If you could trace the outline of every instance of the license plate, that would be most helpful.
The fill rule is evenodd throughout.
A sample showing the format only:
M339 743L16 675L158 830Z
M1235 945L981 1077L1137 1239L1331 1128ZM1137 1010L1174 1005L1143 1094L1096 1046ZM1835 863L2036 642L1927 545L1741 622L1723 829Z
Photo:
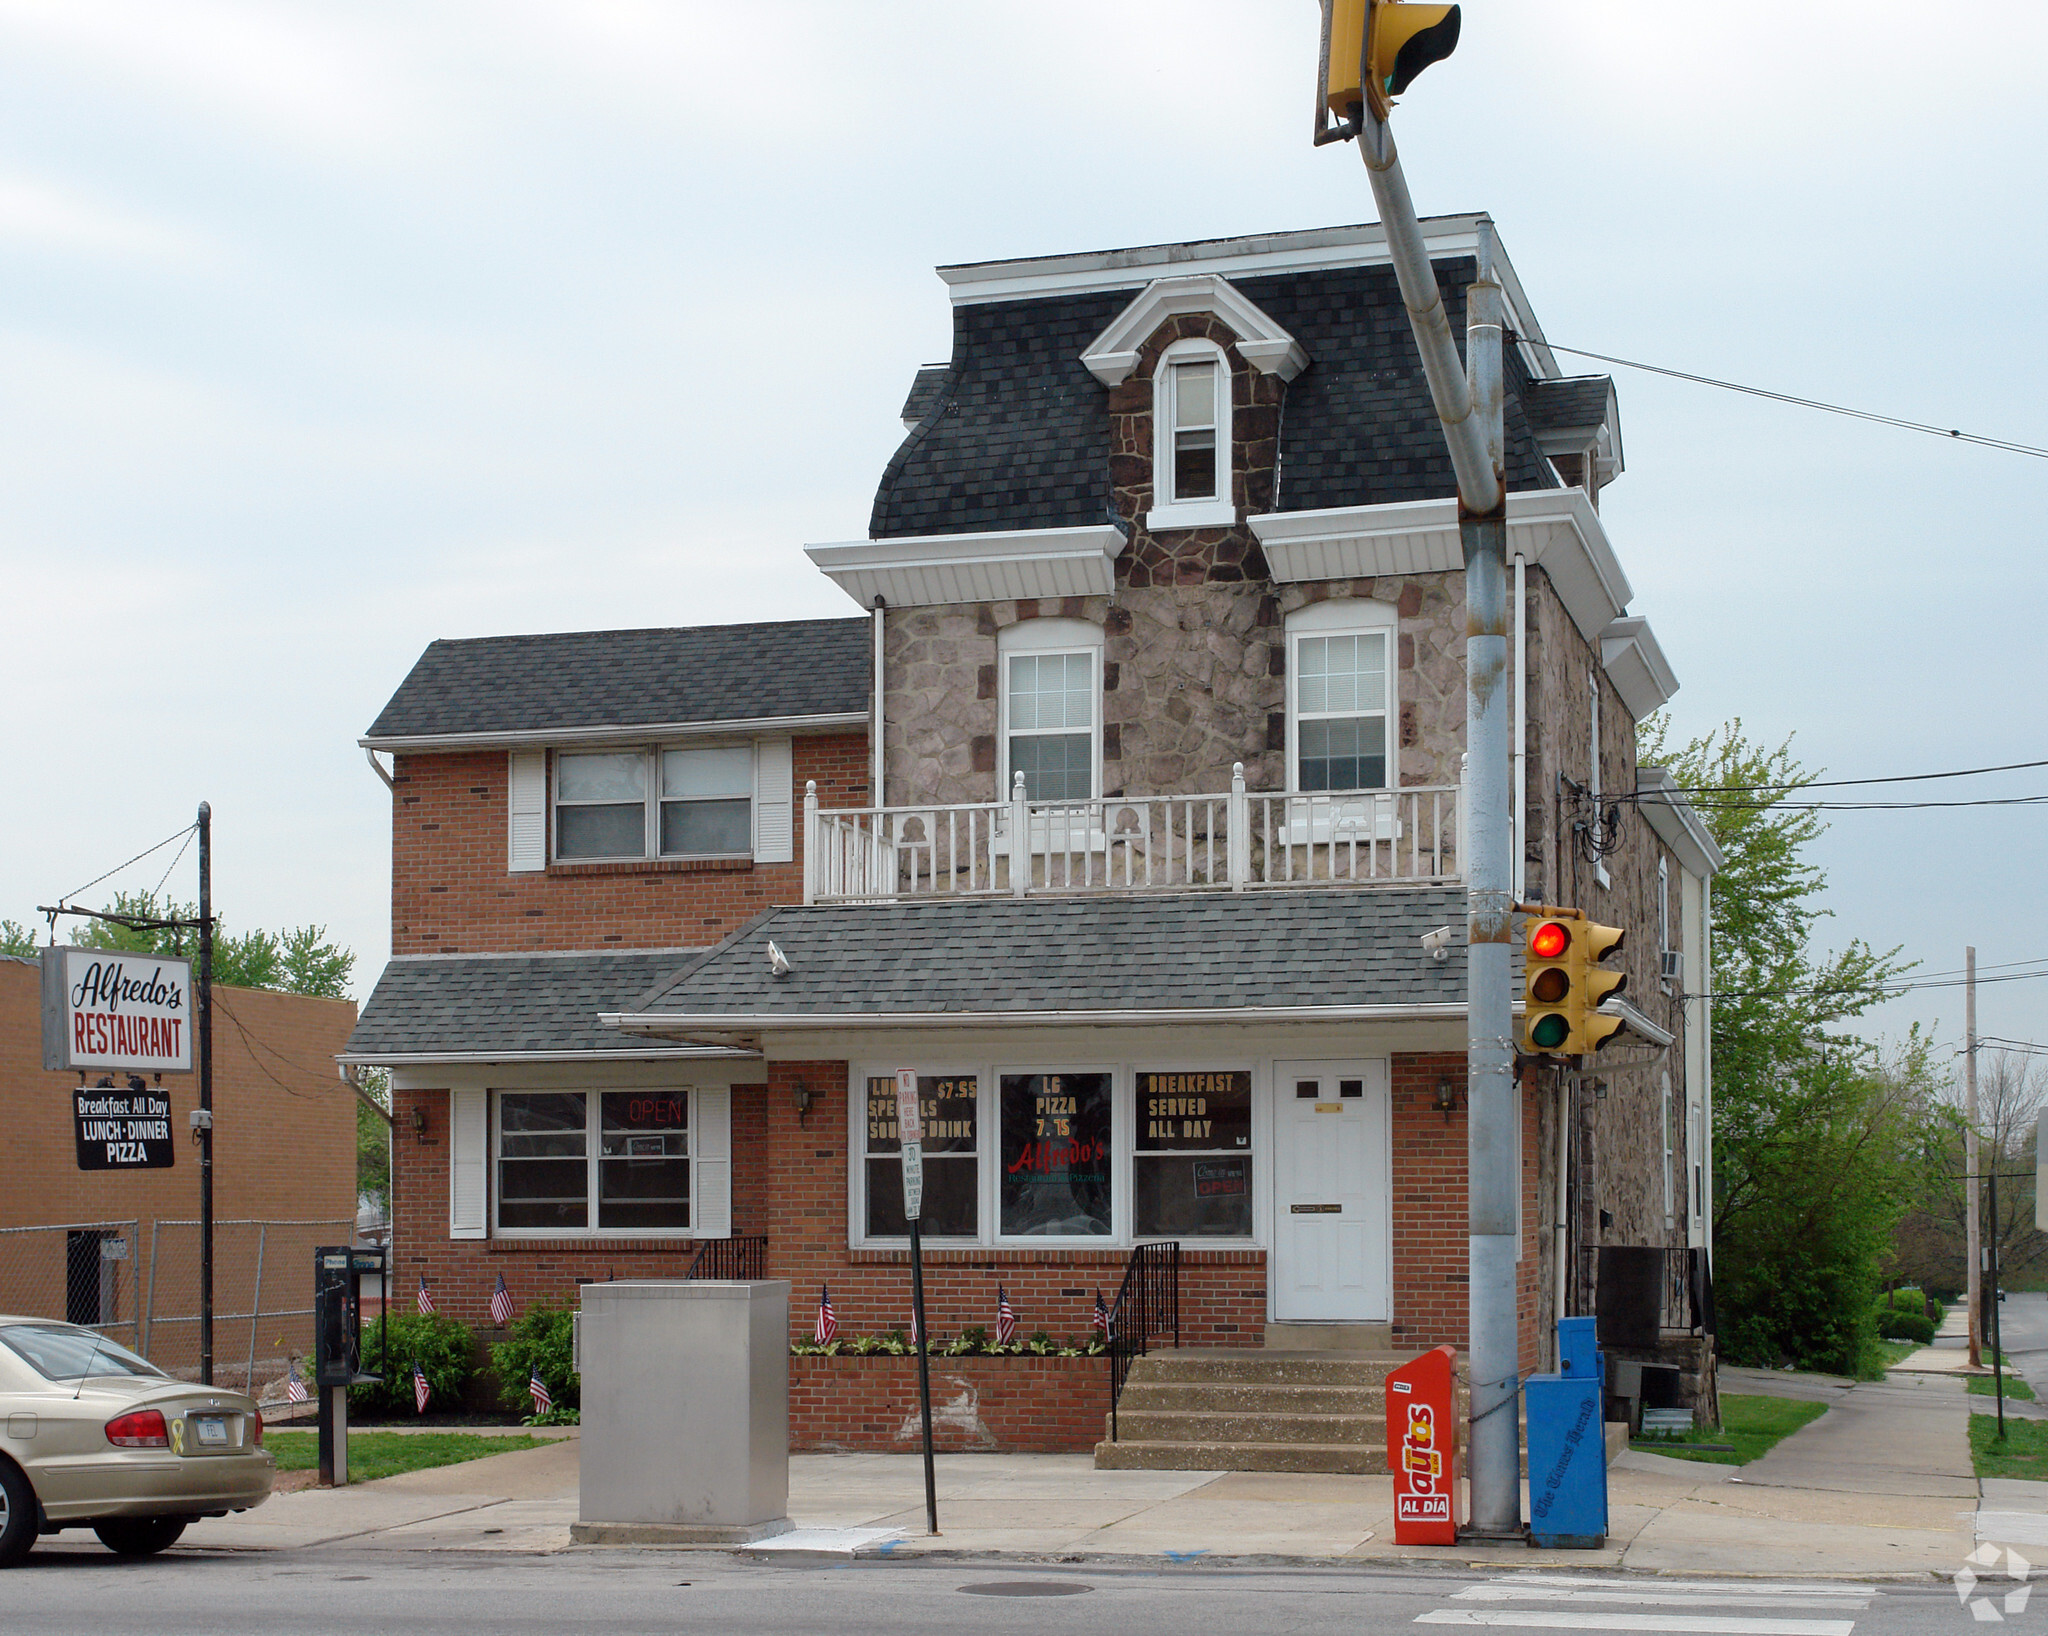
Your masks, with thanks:
M226 1446L229 1441L228 1425L224 1419L217 1417L194 1417L192 1423L194 1427L197 1443L201 1446Z

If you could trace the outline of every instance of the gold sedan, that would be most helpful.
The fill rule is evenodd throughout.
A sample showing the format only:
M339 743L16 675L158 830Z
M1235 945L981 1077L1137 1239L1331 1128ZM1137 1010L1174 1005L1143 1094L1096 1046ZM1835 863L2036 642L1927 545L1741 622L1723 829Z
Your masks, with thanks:
M89 1525L109 1548L122 1555L149 1556L173 1544L192 1520L251 1508L269 1497L276 1463L262 1446L263 1422L255 1401L245 1394L179 1381L91 1329L46 1318L0 1316L0 1568L23 1559L40 1534Z

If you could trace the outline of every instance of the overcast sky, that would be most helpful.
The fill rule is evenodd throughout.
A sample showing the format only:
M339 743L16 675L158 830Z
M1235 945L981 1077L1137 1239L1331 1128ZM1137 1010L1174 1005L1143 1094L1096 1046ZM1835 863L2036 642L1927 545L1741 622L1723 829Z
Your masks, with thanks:
M357 952L364 995L388 950L388 798L353 743L432 637L852 613L800 546L861 536L914 367L949 352L949 310L934 264L1371 220L1370 193L1353 150L1310 148L1314 0L868 0L868 4L494 0L267 4L212 0L0 0L0 520L14 797L0 814L0 914L19 919L215 806L218 906L234 928L318 921ZM1946 37L1900 0L1792 0L1759 9L1599 0L1469 0L1459 53L1418 82L1394 122L1421 211L1488 210L1552 340L2037 445L2044 444L2048 6L1984 0ZM1683 735L1735 718L1839 779L2042 759L2043 462L1619 371L1627 472L1604 498L1608 529L1683 686L1673 709ZM1839 814L1816 856L1832 878L1830 935L1901 944L1933 973L2048 955L2042 807ZM2048 1043L2048 980L1985 987L1981 1031ZM1882 1022L1960 1036L1960 991L1930 988L1887 1006ZM2045 770L1888 792L1953 798L2048 791ZM169 853L89 894L154 883Z

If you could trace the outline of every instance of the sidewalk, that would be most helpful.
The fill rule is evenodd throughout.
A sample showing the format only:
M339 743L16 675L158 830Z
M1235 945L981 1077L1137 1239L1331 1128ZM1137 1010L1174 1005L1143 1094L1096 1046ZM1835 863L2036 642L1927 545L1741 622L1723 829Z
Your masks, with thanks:
M929 1555L1345 1562L1398 1560L1773 1577L1949 1576L1981 1537L2021 1545L2048 1545L2048 1484L1987 1483L1981 1503L1966 1444L1969 1401L1954 1378L1908 1377L1872 1385L1728 1369L1723 1389L1825 1400L1831 1411L1748 1467L1723 1467L1628 1451L1610 1467L1611 1537L1602 1551L1538 1553L1522 1546L1395 1547L1388 1477L1196 1472L1096 1472L1088 1455L944 1455L937 1462L941 1536L925 1535L921 1462L915 1455L793 1455L789 1512L799 1531L747 1549L763 1557L794 1551L825 1557ZM280 1494L251 1514L195 1525L180 1548L299 1549L335 1544L394 1550L566 1552L577 1509L578 1438L343 1490Z

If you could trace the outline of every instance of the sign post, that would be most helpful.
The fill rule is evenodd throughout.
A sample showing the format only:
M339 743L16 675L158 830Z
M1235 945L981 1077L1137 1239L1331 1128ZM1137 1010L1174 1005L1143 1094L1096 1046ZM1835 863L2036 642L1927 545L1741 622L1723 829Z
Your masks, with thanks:
M1396 1544L1455 1545L1458 1536L1454 1511L1456 1436L1456 1414L1454 1388L1455 1350L1440 1345L1390 1373L1386 1380L1387 1461L1393 1474L1395 1501L1395 1540Z
M898 1069L896 1076L897 1105L905 1212L910 1238L914 1340L917 1356L925 1483L929 1534L939 1534L937 1514L928 1352L928 1336L922 1270L920 1222L923 1187L922 1156L922 1129L917 1075L914 1069Z

